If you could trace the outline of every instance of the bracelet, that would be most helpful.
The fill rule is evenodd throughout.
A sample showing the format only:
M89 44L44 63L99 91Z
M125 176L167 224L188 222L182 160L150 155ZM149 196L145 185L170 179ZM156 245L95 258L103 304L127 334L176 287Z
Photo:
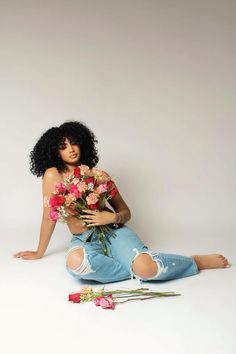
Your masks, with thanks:
M122 215L120 213L116 213L117 219L116 220L116 224L118 224L122 222Z
M120 228L122 226L122 222L123 218L122 214L118 213L114 213L116 214L116 221L113 225L112 227L116 229Z

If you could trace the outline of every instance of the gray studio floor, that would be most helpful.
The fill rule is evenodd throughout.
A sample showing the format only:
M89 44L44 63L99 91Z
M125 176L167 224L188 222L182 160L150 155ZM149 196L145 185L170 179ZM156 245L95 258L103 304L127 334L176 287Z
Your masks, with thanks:
M12 254L18 251L31 249L37 240L28 229L12 230L2 230L1 263L1 337L0 347L1 353L82 353L129 353L202 354L208 353L221 354L236 354L235 338L236 328L236 272L235 263L236 255L234 234L218 235L209 238L204 234L189 241L188 235L172 235L161 241L161 251L168 251L185 254L219 252L225 253L232 265L229 269L202 271L197 276L161 283L145 283L150 289L158 291L173 291L181 293L181 297L145 300L118 305L115 310L104 310L90 303L82 304L72 304L67 301L69 291L79 290L81 284L67 274L64 266L66 246L70 235L61 235L59 230L53 239L44 258L36 261L27 261L13 258ZM130 280L106 285L106 289L137 288L136 280ZM96 283L95 288L102 287Z

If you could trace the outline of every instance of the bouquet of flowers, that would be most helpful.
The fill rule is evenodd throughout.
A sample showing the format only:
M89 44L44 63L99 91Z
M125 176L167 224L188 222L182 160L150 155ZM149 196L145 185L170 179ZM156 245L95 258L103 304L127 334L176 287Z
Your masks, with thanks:
M110 309L114 310L117 303L122 303L134 300L144 300L152 298L162 297L179 296L180 294L172 292L155 292L151 291L147 288L142 288L131 290L113 290L107 291L103 288L96 292L94 291L92 287L87 286L80 288L80 292L70 293L68 300L73 303L82 303L90 301L93 301L96 306L100 306L104 309Z
M97 210L103 210L107 201L114 197L117 193L114 182L110 177L104 177L103 171L95 168L91 169L85 165L81 165L74 168L74 170L68 177L64 179L63 183L57 183L55 187L55 191L49 199L48 202L50 209L49 215L51 220L66 223L69 216L73 216L83 220L84 224L88 224L81 218L84 209ZM90 227L91 231L85 241L91 240L96 233L98 236L98 241L105 255L109 255L108 243L110 243L108 236L109 234L115 237L112 227L108 225L103 225L99 226Z

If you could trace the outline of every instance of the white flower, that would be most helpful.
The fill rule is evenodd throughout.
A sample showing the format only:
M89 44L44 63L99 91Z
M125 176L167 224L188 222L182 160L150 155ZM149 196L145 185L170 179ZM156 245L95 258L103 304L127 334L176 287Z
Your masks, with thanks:
M87 189L91 191L95 190L94 189L94 185L91 181L89 184L88 182L88 188Z

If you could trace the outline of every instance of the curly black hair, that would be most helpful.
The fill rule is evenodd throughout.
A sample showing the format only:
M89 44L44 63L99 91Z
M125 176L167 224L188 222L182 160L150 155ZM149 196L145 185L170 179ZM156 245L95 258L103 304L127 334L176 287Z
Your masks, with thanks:
M83 122L73 121L68 121L57 127L53 127L47 130L39 139L30 154L30 171L38 177L43 176L46 170L51 167L56 167L59 172L66 172L66 164L58 155L59 149L63 144L66 137L70 142L79 146L81 152L80 163L89 166L90 168L95 167L99 160L97 149L95 145L98 141L93 133Z

